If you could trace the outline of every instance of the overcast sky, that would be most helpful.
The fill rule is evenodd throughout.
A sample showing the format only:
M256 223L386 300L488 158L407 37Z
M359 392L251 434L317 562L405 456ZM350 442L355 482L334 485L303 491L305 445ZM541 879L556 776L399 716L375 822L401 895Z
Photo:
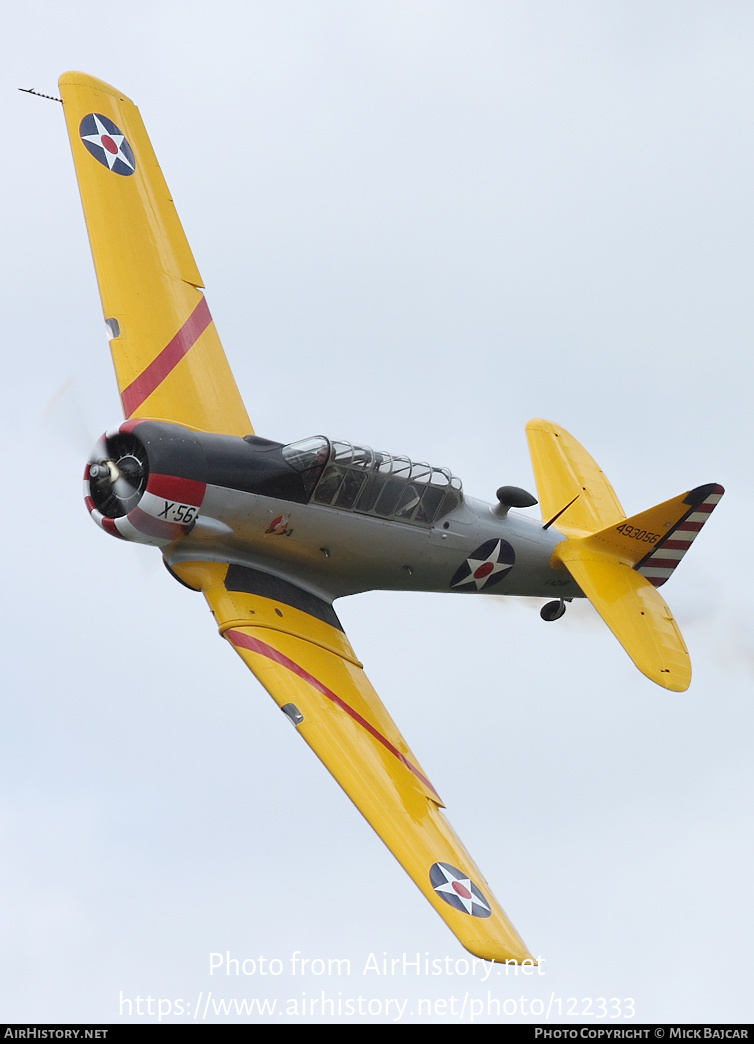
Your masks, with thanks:
M136 996L165 1001L179 1024L211 1001L266 999L280 1025L292 1001L365 999L352 1021L390 1021L404 1003L402 1021L468 1022L474 1002L499 1001L478 1020L535 1021L542 1008L576 1018L602 997L639 1022L752 1020L752 702L754 651L750 602L754 187L754 8L747 2L341 0L93 3L44 1L6 12L0 45L4 147L2 228L4 602L0 817L0 1020L109 1022L138 1017ZM139 104L206 284L208 300L258 434L285 441L323 433L451 467L470 495L490 500L503 482L534 489L523 426L530 417L547 416L574 432L609 475L629 515L711 480L728 488L720 507L665 591L690 648L695 677L687 694L668 694L640 675L587 604L574 604L559 623L543 624L538 602L373 593L339 603L338 611L368 674L446 803L449 817L544 971L530 978L461 974L467 955L237 657L218 639L204 602L171 581L154 554L109 539L87 518L80 473L91 444L121 417L61 107L17 92L21 86L56 95L58 74L78 68L115 84ZM209 976L210 953L280 962L280 975ZM413 959L443 959L443 974L379 976L367 968L371 955ZM296 974L292 954L344 962L341 975Z

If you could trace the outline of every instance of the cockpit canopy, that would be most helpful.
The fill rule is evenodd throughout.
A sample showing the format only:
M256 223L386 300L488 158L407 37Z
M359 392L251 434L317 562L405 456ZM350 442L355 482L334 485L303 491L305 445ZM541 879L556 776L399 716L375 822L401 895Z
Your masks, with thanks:
M437 468L425 463L416 463L403 456L396 456L341 441L330 441L323 437L314 437L282 447L282 454L288 464L301 473L305 485L311 492L311 502L345 510L427 527L459 505L462 500L461 481L445 468Z

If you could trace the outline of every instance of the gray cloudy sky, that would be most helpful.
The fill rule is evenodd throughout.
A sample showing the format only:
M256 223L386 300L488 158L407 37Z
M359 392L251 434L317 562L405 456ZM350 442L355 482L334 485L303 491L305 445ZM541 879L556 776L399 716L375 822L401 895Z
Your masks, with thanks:
M754 12L749 2L389 1L58 4L46 0L5 15L3 36L2 297L6 369L2 412L5 629L0 770L0 1019L117 1022L121 995L184 1003L257 998L276 1003L275 1023L293 1000L366 998L365 1022L392 1019L386 998L405 1002L403 1021L454 1021L449 999L498 1000L513 1022L613 998L639 1022L751 1020L752 690L754 663L747 557L751 529ZM218 641L203 601L169 581L155 556L107 539L86 517L80 475L91 442L121 416L60 107L16 92L19 86L54 94L59 73L77 67L116 84L139 103L208 288L208 299L258 433L286 441L320 432L451 466L471 495L489 499L502 482L533 486L523 427L530 416L548 416L574 432L608 472L629 515L705 481L722 481L728 494L666 591L690 647L695 674L688 694L661 692L638 673L587 605L574 605L559 624L543 625L533 603L372 593L340 604L340 616L376 687L447 803L449 816L532 951L545 957L544 974L530 979L460 975L466 954L231 651ZM363 970L370 956L452 958L443 975L381 977ZM210 952L280 961L281 975L208 976ZM293 952L311 959L349 959L351 975L292 974Z

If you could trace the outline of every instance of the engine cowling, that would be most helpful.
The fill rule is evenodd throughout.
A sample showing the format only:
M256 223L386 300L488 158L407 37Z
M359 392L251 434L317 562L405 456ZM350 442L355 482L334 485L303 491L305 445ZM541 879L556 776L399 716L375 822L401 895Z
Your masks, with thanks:
M203 506L212 503L213 519L202 519L226 535L248 524L249 500L236 494L253 494L288 504L307 503L324 465L321 454L330 450L329 440L319 437L289 446L253 435L244 437L202 432L169 422L132 419L107 432L97 443L84 472L84 495L88 510L99 526L111 535L133 541L160 546L168 545L193 530Z
M164 547L189 532L197 520L206 490L206 461L196 434L188 430L154 422L127 421L103 435L96 445L85 469L84 482L85 503L94 521L109 534L123 539Z

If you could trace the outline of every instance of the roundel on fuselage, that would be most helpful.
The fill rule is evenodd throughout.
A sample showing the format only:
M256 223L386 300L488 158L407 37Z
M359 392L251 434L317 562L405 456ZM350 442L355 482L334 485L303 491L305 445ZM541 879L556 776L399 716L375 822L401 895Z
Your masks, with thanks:
M464 561L452 577L450 584L451 589L478 591L494 586L505 578L515 563L515 553L512 546L507 541L500 539L491 539L479 546Z

